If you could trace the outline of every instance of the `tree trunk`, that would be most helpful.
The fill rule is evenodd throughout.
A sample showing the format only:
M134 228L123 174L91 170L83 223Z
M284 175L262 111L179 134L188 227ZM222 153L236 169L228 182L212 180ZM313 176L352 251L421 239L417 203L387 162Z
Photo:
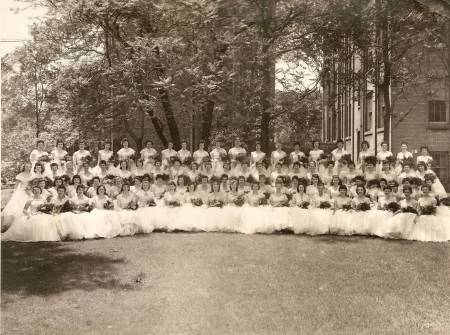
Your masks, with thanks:
M165 117L171 138L175 148L177 150L181 148L181 142L178 127L174 113L172 107L167 89L162 88L158 90Z
M261 70L262 76L262 86L260 91L261 111L261 121L260 125L261 131L261 144L263 152L269 152L269 148L271 135L270 130L270 125L271 115L273 111L273 103L275 95L275 63L273 54L270 47L271 27L275 11L275 0L264 0L260 2L263 9L262 16L262 50L261 48L262 54Z
M154 111L152 110L147 111L147 113L149 116L156 132L163 146L163 147L167 147L168 141L168 140L165 135L163 129L163 125L159 118L158 117L154 115Z
M385 109L385 113L383 118L384 134L383 140L390 148L391 132L391 127L392 111L390 91L391 87L392 64L391 59L389 24L389 18L390 14L389 7L389 0L386 3L386 8L384 12L379 14L381 19L382 58L383 68L384 66L383 74L383 78L382 82L381 87L383 94ZM377 5L381 6L381 0L377 0Z
M36 125L35 123L36 129L36 138L39 138L40 133L39 114L39 102L38 89L37 76L36 69L34 69L35 83L34 82L35 104L35 113L36 121L35 119Z
M205 147L208 147L210 143L211 130L212 128L213 114L215 103L213 100L208 99L202 107L203 111L202 115L203 115L201 137L205 142Z
M181 143L178 126L176 120L172 106L170 100L169 94L167 89L163 87L158 89L159 98L160 96L162 106L166 120L169 130L170 136L176 150L181 149ZM158 79L161 81L165 80L164 76L165 72L162 64L158 62L159 63L155 66L158 75ZM154 54L159 58L160 54L159 47L155 47L153 50Z

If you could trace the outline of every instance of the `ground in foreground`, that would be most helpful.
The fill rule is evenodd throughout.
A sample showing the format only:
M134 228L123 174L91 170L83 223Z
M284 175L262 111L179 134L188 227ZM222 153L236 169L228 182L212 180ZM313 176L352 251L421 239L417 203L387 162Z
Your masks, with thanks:
M318 237L297 236L288 234L266 235L252 235L209 233L156 233L151 235L79 242L53 243L2 243L2 333L9 334L381 334L450 334L450 244L425 243L405 241L389 241L375 238L322 236Z

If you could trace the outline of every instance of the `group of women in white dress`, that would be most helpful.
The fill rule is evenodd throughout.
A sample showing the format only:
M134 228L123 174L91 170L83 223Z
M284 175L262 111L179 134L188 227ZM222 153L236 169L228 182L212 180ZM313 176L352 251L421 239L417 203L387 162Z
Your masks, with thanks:
M45 151L45 143L40 140L16 178L16 188L10 200L2 212L2 240L27 241L57 241L71 239L105 238L151 232L155 230L210 231L226 231L246 233L267 233L284 230L314 235L319 234L365 235L426 241L450 241L450 210L446 191L432 169L433 161L426 147L422 147L419 155L414 156L404 143L395 157L384 142L376 155L364 141L356 163L345 149L343 141L338 140L336 149L327 155L320 147L320 142L315 141L311 150L305 155L299 143L294 143L294 150L288 154L278 142L269 156L261 150L261 146L257 141L254 151L248 153L238 138L227 152L218 140L209 152L205 150L205 143L201 141L197 150L191 154L184 140L177 152L170 141L165 149L158 153L150 140L139 153L129 146L128 140L124 139L119 150L115 153L107 141L94 156L80 140L78 150L71 155L64 149L64 143L59 140L50 153Z

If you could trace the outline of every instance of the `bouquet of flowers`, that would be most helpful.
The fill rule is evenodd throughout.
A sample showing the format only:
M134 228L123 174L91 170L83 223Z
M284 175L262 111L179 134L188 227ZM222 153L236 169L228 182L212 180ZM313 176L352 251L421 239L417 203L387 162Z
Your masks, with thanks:
M346 204L342 206L342 208L344 211L348 211L352 209L352 208L350 204Z
M81 160L84 164L85 162L91 164L93 160L92 156L91 155L87 155L83 157L82 158Z
M38 162L49 162L51 161L51 157L50 159L49 155L43 155L39 157Z
M262 206L268 205L268 201L266 197L263 197L259 199L259 205Z
M236 206L241 207L242 207L244 203L245 203L244 198L243 196L238 196L233 202Z
M385 209L389 211L394 213L400 210L400 205L396 202L391 202L385 206Z
M107 210L112 210L114 209L114 205L112 201L108 199L105 203L104 202L103 208Z
M75 211L82 212L90 212L93 208L89 203L85 203L85 204L78 205L74 207Z
M300 203L299 207L300 207L304 209L308 209L310 205L310 203L306 201L304 201Z
M193 205L198 207L203 205L203 202L201 198L193 198L195 199L191 199L191 202Z
M289 201L287 200L283 200L279 202L276 207L289 207Z
M169 207L177 207L181 206L181 205L179 201L169 201L168 203Z
M50 203L45 203L47 204L43 204L38 207L38 211L42 213L49 214L51 214L53 210L54 206L54 205Z
M424 215L434 215L436 212L436 207L431 205L430 206L426 206L421 208L421 214Z
M148 199L147 205L148 207L152 207L156 206L156 204L154 200L155 199L150 199L149 201Z
M211 200L208 202L208 206L211 207L217 207L222 208L223 206L223 201L217 200Z
M329 209L331 208L331 204L327 201L322 201L324 202L320 202L319 207L321 209Z
M130 201L130 202L127 207L126 209L129 210L137 210L138 206L137 202L133 201Z
M72 207L69 200L65 201L63 204L57 208L56 213L63 213L70 212L72 209Z
M414 208L410 206L405 207L407 208L402 208L402 212L405 213L409 213L418 214L417 210Z
M359 211L366 211L370 210L370 204L369 204L365 202L358 204L356 209Z

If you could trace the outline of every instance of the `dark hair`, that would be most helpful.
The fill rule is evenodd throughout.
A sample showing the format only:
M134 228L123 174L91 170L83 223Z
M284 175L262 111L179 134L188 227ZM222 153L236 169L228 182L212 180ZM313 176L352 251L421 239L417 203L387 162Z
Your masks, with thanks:
M99 165L103 164L106 165L107 165L106 161L104 160L100 160Z
M153 144L153 141L149 140L146 140L145 143L146 147L149 143Z
M205 144L205 140L201 139L199 142L199 144Z
M81 184L81 179L80 175L74 175L72 178L72 179L71 183L74 184L74 180L76 179L80 179L79 180Z
M429 185L425 183L423 183L420 188L422 190L425 186L428 190L432 190L431 189L430 185Z
M35 173L36 171L36 167L39 166L41 167L42 172L44 172L44 168L42 164L38 162L37 162L34 167L33 170Z
M44 141L42 140L37 140L36 145L38 145L40 143L44 144Z
M363 189L363 193L365 196L366 192L366 188L362 185L358 185L355 190L356 190L356 194L358 189L358 188L362 188Z
M369 142L365 140L365 142L364 140L361 144L362 147L364 144L367 145L368 149L370 146Z
M403 193L407 190L409 190L410 193L412 193L412 187L408 185L405 185L403 188Z
M347 192L348 189L347 188L345 185L340 185L338 189L339 191L344 190Z
M56 141L56 146L58 146L58 144L63 144L64 147L64 142L63 141L59 139L59 140Z
M295 143L294 141L294 147L298 145L299 146L301 146L300 142L296 141Z
M54 162L50 164L50 167L57 166L58 168L58 164Z
M40 194L42 194L42 189L37 185L35 185L31 188L33 189L37 189L35 188L39 189Z
M129 143L128 139L126 137L122 139L121 142L122 146L125 142Z
M408 145L408 142L404 141L403 142L402 140L401 145L406 144L404 145Z
M337 139L336 143L339 144L337 143L342 143L343 145L344 141L341 139Z
M85 188L83 184L81 184L77 186L76 191L77 193L79 189L82 189L84 191Z
M172 181L168 183L168 186L174 186L176 190L177 187L176 183Z
M221 188L221 184L219 180L215 179L214 178L211 182L211 192L213 192L213 188L214 184L217 184L219 187L219 192Z
M293 164L293 166L298 165L300 168L301 165L299 161L295 161Z
M99 189L102 188L105 190L105 194L106 193L106 189L105 185L101 184L97 186L96 192L97 196L99 193Z
M130 184L129 182L125 180L125 182L124 180L122 184L121 191L119 192L123 192L124 188L124 186L128 186L128 191L130 188Z
M383 190L383 191L388 190L390 190L392 193L392 187L388 185L386 185Z
M65 186L61 185L57 187L56 190L58 190L63 189L65 193L66 191L66 190Z

